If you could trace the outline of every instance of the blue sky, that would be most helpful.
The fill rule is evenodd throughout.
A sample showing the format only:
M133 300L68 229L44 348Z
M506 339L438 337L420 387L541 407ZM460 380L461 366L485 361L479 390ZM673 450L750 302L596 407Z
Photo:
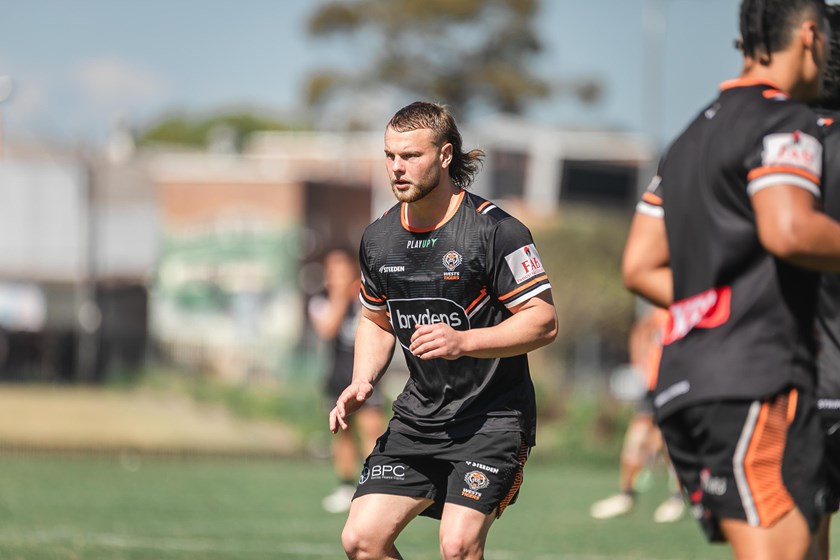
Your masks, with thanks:
M284 116L300 111L306 74L315 67L357 64L370 54L368 42L358 38L312 39L306 33L307 16L324 0L0 0L0 75L12 76L15 92L2 106L6 137L28 136L100 141L117 117L140 126L166 111L178 109L199 112L239 106L260 107ZM546 50L535 62L535 68L548 80L590 76L602 80L606 89L603 99L591 108L569 98L556 98L534 105L527 116L544 123L580 127L610 127L648 132L662 143L678 132L706 101L714 97L718 83L739 73L739 54L731 47L736 35L739 0L542 0L538 28ZM645 47L644 16L658 7L665 18L657 51ZM657 52L650 65L645 63L644 52ZM386 115L400 107L387 107Z

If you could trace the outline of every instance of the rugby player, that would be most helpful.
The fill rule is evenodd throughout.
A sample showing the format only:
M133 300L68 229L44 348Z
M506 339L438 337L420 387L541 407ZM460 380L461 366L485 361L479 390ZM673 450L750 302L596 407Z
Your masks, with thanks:
M818 275L805 269L840 270L840 225L820 211L823 146L814 113L804 103L818 98L823 69L830 50L823 0L743 0L740 17L744 66L741 78L723 84L719 97L707 106L667 150L656 177L638 205L625 250L623 271L626 286L658 305L669 306L672 318L665 343L654 401L657 418L678 476L693 505L694 513L711 541L728 541L736 558L793 559L805 557L824 508L823 441L814 398L816 344L813 333Z
M323 259L324 290L311 298L308 305L308 314L314 330L329 346L330 360L329 373L326 377L324 387L325 396L330 408L344 389L352 380L353 358L355 332L362 306L358 300L359 274L354 253L343 247L328 250ZM344 430L334 438L331 448L333 468L339 479L339 485L321 501L325 510L332 513L348 512L355 489L355 483L362 459L370 452L384 425L383 399L377 391L355 415L352 429Z
M818 302L817 325L819 339L817 403L826 436L826 462L828 479L827 510L829 514L824 518L819 531L819 559L825 560L829 558L830 516L840 508L840 426L840 275L827 273L822 275ZM830 42L832 55L825 70L823 96L816 104L820 124L824 130L825 166L824 211L832 218L840 221L840 127L840 6L831 5L827 7L827 16L832 29Z
M440 520L440 554L445 559L481 559L491 524L517 496L528 451L535 444L536 406L526 353L551 342L557 334L557 320L547 276L528 228L492 203L467 191L484 155L479 149L464 153L456 121L444 106L418 101L396 112L386 127L384 152L391 186L398 203L365 230L360 249L363 311L356 337L353 382L342 392L328 418L332 432L347 427L347 419L371 394L398 343L405 355L411 378L395 401L389 425L365 463L342 535L343 546L349 558L401 558L394 541L411 520L421 514Z

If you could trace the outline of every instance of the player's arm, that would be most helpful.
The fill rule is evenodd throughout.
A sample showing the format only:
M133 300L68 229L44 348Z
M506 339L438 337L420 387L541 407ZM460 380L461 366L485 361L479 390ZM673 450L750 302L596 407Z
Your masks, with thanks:
M310 303L309 310L309 317L313 328L320 338L327 340L331 340L337 337L344 318L350 305L349 299L343 294L339 294L334 290L325 297L314 300Z
M758 235L761 243L766 250L777 257L798 266L821 271L840 272L840 225L818 209L816 199L812 193L798 186L779 184L756 192L752 197L752 204L755 212Z
M622 265L622 275L625 286L632 292L660 307L667 308L673 301L673 279L670 264L670 257L664 221L662 217L652 216L637 211L633 219L623 254Z
M479 358L501 358L523 354L546 345L553 341L557 334L557 317L550 290L545 290L517 306L510 308L512 315L497 325L491 327L471 329L466 331L457 331L443 323L419 326L412 336L410 350L413 354L425 360L437 358L454 359L464 356Z
M347 427L346 417L357 410L371 396L374 386L386 369L392 358L395 346L395 338L385 310L374 310L363 308L357 329L355 343L353 377L351 384L343 391L329 415L329 428L334 433Z

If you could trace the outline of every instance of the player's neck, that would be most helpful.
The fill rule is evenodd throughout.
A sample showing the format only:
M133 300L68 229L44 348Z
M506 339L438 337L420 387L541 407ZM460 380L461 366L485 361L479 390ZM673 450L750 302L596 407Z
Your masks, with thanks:
M454 213L459 203L461 190L450 181L443 181L433 190L420 200L407 204L406 218L410 227L418 229L427 229L434 228L442 224L448 216Z
M802 70L801 65L797 63L795 52L781 51L773 54L769 64L763 64L753 59L746 59L741 77L743 79L767 82L795 98L800 85Z

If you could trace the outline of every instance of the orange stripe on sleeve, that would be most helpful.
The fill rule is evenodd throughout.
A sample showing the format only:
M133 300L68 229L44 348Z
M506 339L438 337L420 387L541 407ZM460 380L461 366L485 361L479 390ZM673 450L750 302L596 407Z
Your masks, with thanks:
M655 193L647 192L642 195L642 200L651 204L657 205L661 205L663 201L661 197L654 194Z
M369 301L378 303L382 303L384 302L384 298L376 298L369 295L365 289L364 285L361 285L361 290L364 297Z
M805 178L813 182L818 185L821 183L820 178L799 168L782 166L767 166L754 169L749 173L747 177L750 181L763 176L771 174L780 173L794 174Z
M545 274L541 274L526 284L510 292L499 297L498 299L503 302L508 299L517 294L531 287L536 284L540 283L548 279Z

